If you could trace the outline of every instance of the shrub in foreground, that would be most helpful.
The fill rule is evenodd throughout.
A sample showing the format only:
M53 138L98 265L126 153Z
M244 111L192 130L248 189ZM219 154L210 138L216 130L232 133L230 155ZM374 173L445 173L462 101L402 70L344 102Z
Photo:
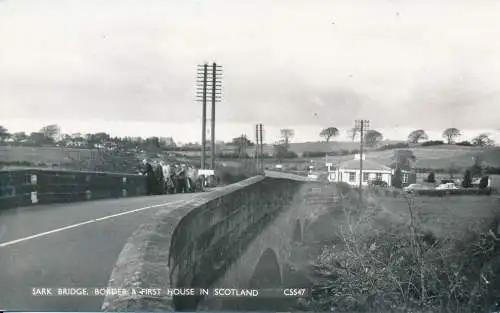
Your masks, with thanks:
M500 240L497 230L499 225L498 218L492 221L490 227L472 232L464 239L442 239L423 229L419 222L418 209L414 206L412 198L408 198L409 223L375 218L381 209L375 205L362 209L347 206L343 208L345 215L336 230L336 235L340 244L325 247L316 260L312 273L315 282L310 295L302 304L310 310L319 311L355 312L491 312L499 307L500 283ZM386 222L382 227L379 221Z

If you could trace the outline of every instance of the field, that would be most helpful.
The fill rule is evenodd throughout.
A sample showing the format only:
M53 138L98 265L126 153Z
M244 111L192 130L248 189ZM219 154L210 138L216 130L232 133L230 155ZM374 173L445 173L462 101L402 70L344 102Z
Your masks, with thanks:
M497 224L500 208L499 196L463 196L439 198L425 197L415 197L412 209L414 219L410 218L409 207L407 199L375 196L370 198L376 206L356 205L357 200L344 202L317 221L309 232L310 258L312 264L303 276L309 278L313 294L300 309L304 311L337 311L362 312L498 312L498 308L490 309L498 299L500 292L500 277L497 270L500 261ZM409 310L410 306L417 309Z
M416 160L413 165L414 168L448 169L452 166L459 168L465 168L473 165L473 157L479 154L481 154L486 165L494 167L500 167L500 148L484 148L447 145L441 146L425 147L407 148L415 154ZM366 151L366 159L374 161L381 164L387 165L391 163L391 159L393 155L393 150L387 150L383 151ZM339 163L352 159L353 155L345 156L329 156L327 161ZM324 163L325 157L319 157L317 158L307 158L307 160L313 160L319 163ZM293 163L304 162L305 158L291 160L286 160L285 163Z
M486 227L491 223L496 215L498 215L500 207L500 197L496 196L454 196L442 198L421 196L423 197L414 197L414 201L415 212L417 216L417 223L421 225L422 229L430 231L439 238L458 238L463 236L470 231ZM382 210L378 220L387 223L398 223L410 221L407 199L386 197L381 197L376 199Z
M60 148L62 147L33 147L11 146L0 146L0 162L24 162L35 163L58 164L70 163L76 160L95 159L99 158L98 150L94 149Z
M328 143L324 142L315 142L293 143L290 144L290 150L296 153L300 156L304 152L308 151L309 152L326 152L346 150L351 151L359 148L359 143L350 141L333 141ZM378 145L380 146L399 143L402 141L383 141Z

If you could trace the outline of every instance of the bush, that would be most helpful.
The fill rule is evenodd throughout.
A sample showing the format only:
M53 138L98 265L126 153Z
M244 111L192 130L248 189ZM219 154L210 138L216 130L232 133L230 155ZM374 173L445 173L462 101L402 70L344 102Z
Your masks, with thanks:
M302 156L305 157L315 158L316 157L323 157L327 154L325 152L319 151L304 151Z
M353 190L353 188L347 183L343 182L340 182L336 183L336 185L337 188L340 193L340 194L345 195L350 195Z
M500 167L496 167L486 166L488 167L484 168L484 172L485 174L494 175L500 175Z
M418 190L414 192L415 195L433 197L443 197L449 195L449 196L472 195L491 195L491 189L487 188L483 189L473 188L459 188L461 189L440 190L432 189L422 190Z
M472 177L471 172L470 170L466 170L462 183L462 187L464 188L468 188L472 187Z
M500 291L500 240L496 238L499 224L497 217L488 227L476 231L461 239L438 239L432 232L424 230L419 222L421 218L411 198L408 197L409 225L402 220L392 220L382 225L384 218L375 218L382 210L377 206L367 206L362 210L349 206L342 207L344 214L336 227L337 233L334 245L325 246L315 261L311 272L315 279L310 293L303 303L308 311L363 312L488 312L497 311L499 307L498 298Z
M463 146L473 146L473 144L468 141L462 141L457 143L456 144L456 145Z
M399 143L395 144L388 144L383 146L377 149L380 150L390 150L397 149L408 148L409 146L409 144L407 143Z
M435 174L434 172L430 172L427 178L427 182L430 183L434 183L436 182L435 178Z
M397 168L391 178L391 185L396 188L402 188L402 173L400 168Z
M298 156L295 152L291 151L282 151L276 156L282 159L291 159L298 158Z
M225 159L237 159L241 158L245 159L250 157L248 155L244 155L243 157L238 153L221 153L217 155L218 158Z
M25 161L12 161L8 162L0 161L0 166L24 166L28 167L31 166L35 166L35 164Z
M444 145L445 144L444 141L439 140L435 140L433 141L427 141L422 143L421 146L423 147L427 146L431 146Z

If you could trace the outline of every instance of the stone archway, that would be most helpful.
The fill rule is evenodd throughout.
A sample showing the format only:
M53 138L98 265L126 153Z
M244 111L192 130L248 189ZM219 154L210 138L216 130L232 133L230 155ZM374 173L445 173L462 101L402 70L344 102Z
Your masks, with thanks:
M283 281L280 267L277 256L274 250L267 248L261 256L255 268L249 283L249 287L253 289L257 289L262 292L266 289L274 289L283 287ZM279 295L279 297L253 298L244 298L239 304L238 309L248 311L267 311L271 310L280 311L284 311L287 307L287 303L283 297Z
M279 288L282 284L282 280L280 268L278 260L276 253L272 249L268 248L264 252L259 259L249 283L249 288Z

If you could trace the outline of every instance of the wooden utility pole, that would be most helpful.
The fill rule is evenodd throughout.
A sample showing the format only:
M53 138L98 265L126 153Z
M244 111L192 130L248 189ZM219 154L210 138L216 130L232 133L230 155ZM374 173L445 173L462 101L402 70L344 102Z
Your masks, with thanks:
M263 172L264 168L263 151L263 126L260 122L260 124L256 124L256 146L255 150L256 166L258 172Z
M263 172L264 170L264 166L263 149L263 124L259 124L259 128L260 146L259 151L260 149L260 171Z
M256 139L255 150L256 168L257 172L260 172L260 156L259 158L260 152L260 144L259 125L261 124L256 124Z
M221 94L221 88L220 79L221 67L214 62L209 71L209 65L206 63L202 65L198 65L197 78L197 101L202 102L202 133L201 146L202 144L201 153L201 169L205 169L206 165L206 155L207 145L206 141L207 123L207 98L209 94L211 98L211 168L215 169L215 110L216 108L215 103L220 102Z
M360 158L359 184L360 194L361 194L363 179L363 158L364 138L364 134L367 129L368 131L369 125L369 121L367 120L356 120L355 124L355 128L360 134L360 150L359 154Z
M201 150L201 161L200 168L205 170L206 163L205 158L206 160L206 126L207 96L207 92L208 64L198 65L197 78L197 101L202 101L202 127Z
M212 65L212 87L211 98L212 102L211 113L211 169L215 170L216 157L215 134L215 123L216 117L215 119L216 109L216 102L220 102L221 96L221 86L222 88L220 77L222 71L221 66L219 66L214 62Z

